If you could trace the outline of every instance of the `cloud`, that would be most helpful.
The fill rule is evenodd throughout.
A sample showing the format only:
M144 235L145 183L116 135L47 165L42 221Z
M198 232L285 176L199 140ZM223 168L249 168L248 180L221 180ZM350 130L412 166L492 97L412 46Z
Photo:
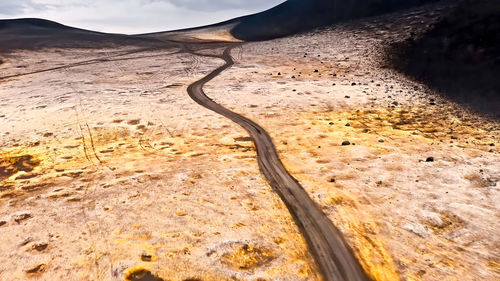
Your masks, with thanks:
M281 1L258 0L254 0L250 1L246 0L162 0L168 2L169 2L177 6L186 8L191 10L208 11L214 11L228 9L242 9L249 10L260 9L265 7L269 7L269 3L276 4ZM163 1L161 0L151 0L154 1Z
M141 33L170 30L197 26L219 22L240 16L264 10L283 2L283 0L158 0L33 0L0 0L0 18L5 17L9 18L34 17L48 19L72 26L106 32L127 33Z
M47 5L41 4L42 3L37 3L33 0L3 0L1 1L0 2L0 15L15 15L24 13L31 10L43 10L47 9Z

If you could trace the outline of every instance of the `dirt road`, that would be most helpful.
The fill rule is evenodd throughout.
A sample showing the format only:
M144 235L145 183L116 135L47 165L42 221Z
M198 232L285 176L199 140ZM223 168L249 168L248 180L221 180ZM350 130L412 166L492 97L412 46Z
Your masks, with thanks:
M203 91L203 86L234 64L231 52L232 47L227 47L221 55L210 55L197 53L184 46L185 51L195 55L224 59L225 63L200 80L195 82L188 87L188 93L193 100L204 107L228 118L243 127L251 135L256 147L260 169L272 187L279 195L286 205L306 240L309 248L322 274L325 281L351 281L370 280L362 268L344 239L342 234L312 200L297 180L287 172L281 161L270 137L264 129L254 122L227 109L210 99Z

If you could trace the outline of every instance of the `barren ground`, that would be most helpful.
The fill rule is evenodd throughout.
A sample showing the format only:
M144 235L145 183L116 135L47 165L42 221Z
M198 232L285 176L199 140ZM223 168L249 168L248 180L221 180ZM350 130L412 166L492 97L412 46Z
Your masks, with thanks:
M196 104L186 95L186 87L223 62L180 53L176 48L128 54L131 48L103 50L73 49L48 49L37 51L18 51L2 57L1 76L21 74L112 56L105 60L0 80L0 280L134 280L146 270L165 280L320 280L312 258L287 209L259 173L254 148L243 129ZM383 64L383 49L388 43L403 39L433 22L440 13L416 10L406 14L351 23L316 32L278 40L247 44L232 53L238 63L208 85L205 91L219 103L261 124L272 136L285 165L346 236L365 269L376 280L496 280L500 279L499 191L499 122L469 111L389 69Z

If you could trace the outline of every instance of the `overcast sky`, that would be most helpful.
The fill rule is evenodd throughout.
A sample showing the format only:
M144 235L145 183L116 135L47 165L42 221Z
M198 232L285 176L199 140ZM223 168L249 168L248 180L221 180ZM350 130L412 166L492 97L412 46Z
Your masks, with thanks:
M285 1L283 0L0 0L0 19L6 19L26 17L34 17L52 20L71 26L105 32L128 33L142 33L177 29L215 23L236 17L265 10Z

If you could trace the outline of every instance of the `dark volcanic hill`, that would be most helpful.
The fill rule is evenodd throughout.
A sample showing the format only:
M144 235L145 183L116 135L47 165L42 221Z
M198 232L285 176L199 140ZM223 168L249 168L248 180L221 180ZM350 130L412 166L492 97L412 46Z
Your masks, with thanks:
M470 106L473 110L493 115L500 119L500 65L500 2L496 0L465 0L432 28L423 34L394 45L389 48L389 60L396 69L432 87L447 97Z
M256 14L236 19L240 22L231 30L232 35L238 39L246 41L253 41L266 40L290 35L347 20L377 15L430 2L437 2L437 0L289 0L269 10Z
M108 34L70 27L54 22L41 19L28 18L24 19L0 20L0 51L6 51L16 49L34 49L48 47L71 47L96 48L120 45L142 45L147 46L159 44L158 40L127 36L118 34Z

